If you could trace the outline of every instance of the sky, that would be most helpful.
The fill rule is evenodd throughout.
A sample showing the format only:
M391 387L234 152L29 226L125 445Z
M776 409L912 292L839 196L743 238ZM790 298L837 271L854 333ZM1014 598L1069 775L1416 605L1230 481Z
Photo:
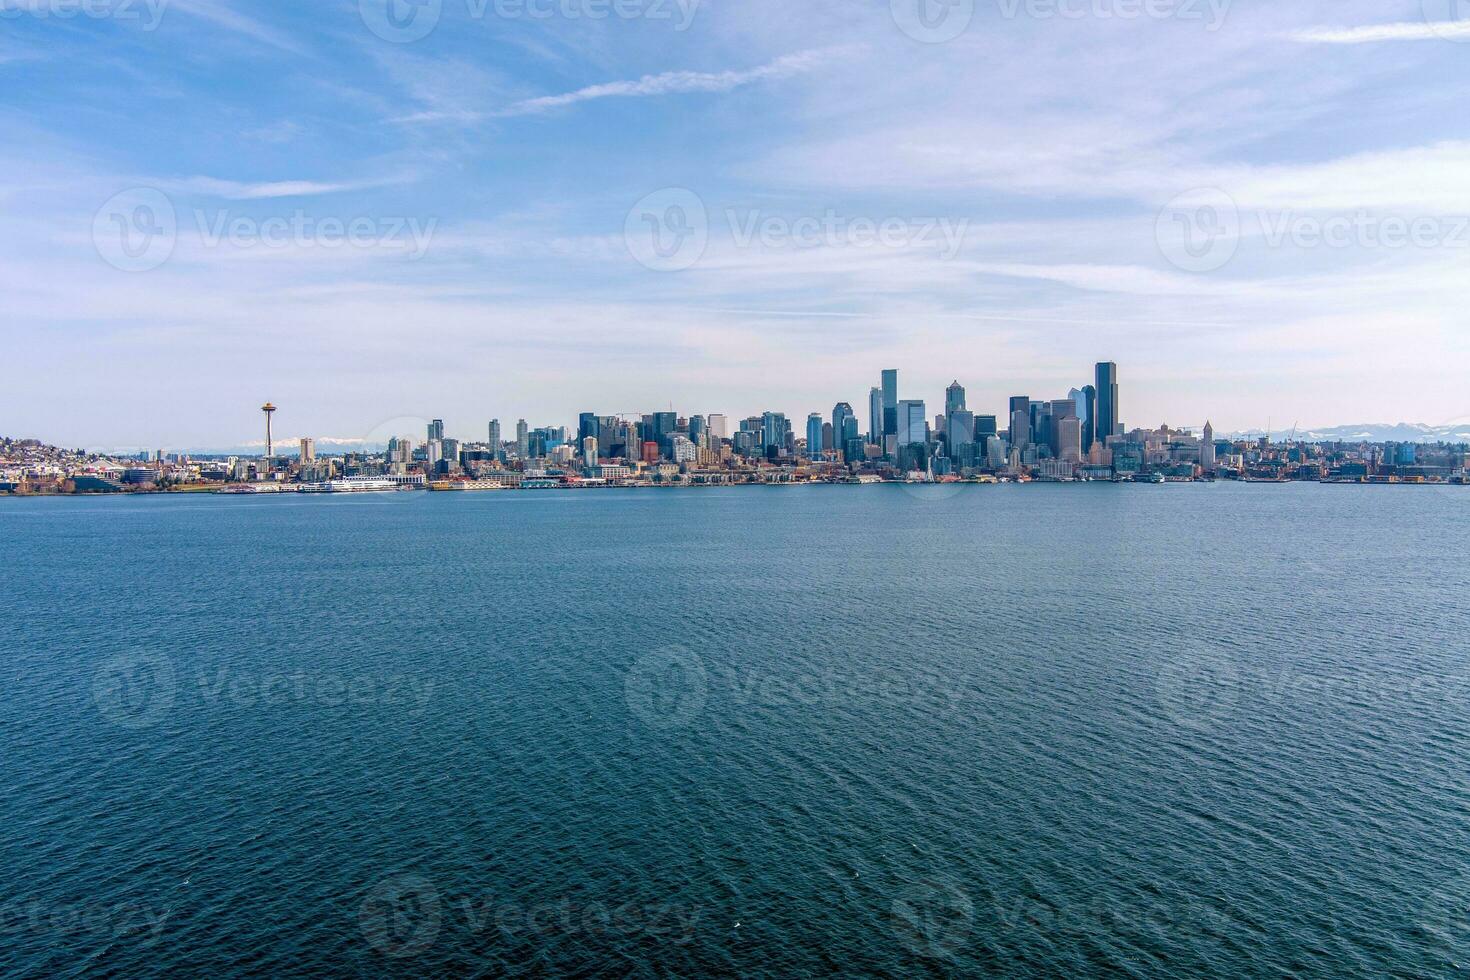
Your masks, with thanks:
M1009 395L1056 398L1091 380L1094 361L1118 362L1125 424L1253 428L1409 421L1436 425L1469 420L1470 4L1449 0L384 0L0 0L0 153L7 178L0 186L0 433L72 446L194 448L263 442L261 402L275 402L277 438L374 439L403 420L444 418L449 435L482 439L488 419L574 425L578 411L808 415L848 400L863 417L882 368L900 369L900 395L942 409L944 385L960 379L976 412L1002 414Z

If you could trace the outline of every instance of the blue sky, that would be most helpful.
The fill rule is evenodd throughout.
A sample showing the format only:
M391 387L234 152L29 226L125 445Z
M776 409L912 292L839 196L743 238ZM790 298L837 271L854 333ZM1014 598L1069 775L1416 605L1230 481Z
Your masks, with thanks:
M309 3L166 0L0 0L1 129L5 371L0 430L70 445L176 447L242 444L257 436L260 402L276 402L278 433L363 438L393 419L443 417L451 434L479 437L488 418L567 424L578 411L827 412L841 399L861 410L881 367L900 367L902 395L941 404L944 384L959 377L977 411L1002 412L1006 396L1061 397L1102 358L1120 362L1124 422L1237 428L1402 420L1439 424L1468 417L1466 284L1470 281L1470 6L1443 0L1264 3L1221 0L936 0L325 0Z

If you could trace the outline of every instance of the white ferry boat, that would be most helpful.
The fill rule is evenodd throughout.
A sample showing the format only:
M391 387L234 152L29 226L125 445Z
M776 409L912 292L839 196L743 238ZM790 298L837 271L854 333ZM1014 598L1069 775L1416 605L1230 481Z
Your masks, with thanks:
M283 490L281 484L271 483L251 483L249 484L234 484L226 486L215 491L216 493L233 495L243 494L277 493Z
M300 484L299 491L303 493L348 493L371 492L389 492L407 488L407 485L389 478L379 477L349 477L318 483Z

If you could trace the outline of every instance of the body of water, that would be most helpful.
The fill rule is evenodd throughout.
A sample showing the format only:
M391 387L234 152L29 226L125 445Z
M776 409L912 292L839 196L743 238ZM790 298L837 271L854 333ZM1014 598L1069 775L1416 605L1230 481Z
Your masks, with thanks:
M772 975L960 973L1284 976L1443 975L1470 965L1470 492L1459 488L1199 485L1160 486L818 487L257 498L163 496L0 500L1 632L0 973L52 977L87 973L544 975L547 971Z

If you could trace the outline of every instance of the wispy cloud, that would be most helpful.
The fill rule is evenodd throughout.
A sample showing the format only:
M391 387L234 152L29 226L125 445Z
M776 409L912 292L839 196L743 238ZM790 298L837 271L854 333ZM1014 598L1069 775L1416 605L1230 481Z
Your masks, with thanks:
M848 50L843 48L809 49L782 57L765 65L751 69L716 72L673 71L646 76L634 81L620 81L589 86L568 93L527 99L516 103L496 115L509 116L535 114L584 102L607 98L647 97L700 92L725 92L758 82L782 79L817 70Z
M1348 28L1314 28L1292 34L1292 40L1303 43L1350 45L1395 41L1425 41L1455 39L1470 39L1470 21L1447 21L1443 22L1415 22L1382 24Z
M290 37L259 22L239 12L222 0L172 0L173 8L207 21L219 27L291 53L302 53L302 47Z
M363 190L410 182L413 178L407 174L356 181L330 182L295 180L264 182L243 182L199 176L181 180L158 182L172 189L234 200L253 200L309 196Z

